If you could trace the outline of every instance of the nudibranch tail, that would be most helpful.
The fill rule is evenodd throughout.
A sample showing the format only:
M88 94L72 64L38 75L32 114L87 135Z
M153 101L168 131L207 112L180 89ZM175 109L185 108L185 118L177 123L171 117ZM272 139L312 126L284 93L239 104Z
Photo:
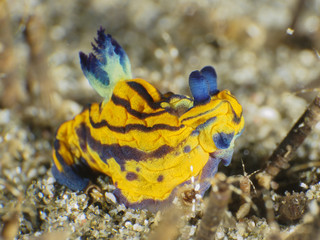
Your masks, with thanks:
M207 66L199 71L194 71L190 74L189 79L189 84L192 95L194 98L194 105L202 104L207 102L210 98L210 96L217 94L219 91L217 88L217 75L215 69L211 66Z
M99 38L95 39L96 45L92 43L92 45L94 52L87 55L82 52L79 53L81 67L84 74L93 88L103 97L104 97L106 102L110 99L113 89L117 82L124 80L132 79L131 68L130 62L128 57L126 53L123 49L110 35L106 35L103 28L100 28L97 33L98 37Z

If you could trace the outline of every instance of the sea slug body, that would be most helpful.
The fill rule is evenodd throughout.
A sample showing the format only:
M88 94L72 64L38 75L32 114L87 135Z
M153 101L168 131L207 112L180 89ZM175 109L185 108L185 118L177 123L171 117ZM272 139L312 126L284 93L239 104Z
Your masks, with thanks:
M105 34L103 29L99 29L97 41L93 46L94 53L87 55L80 51L80 61L83 72L92 86L105 100L101 103L93 103L84 108L82 112L77 115L73 119L62 124L58 129L54 143L53 157L54 161L52 172L57 181L73 190L83 190L97 174L104 174L110 176L116 188L114 193L119 203L124 203L127 207L138 208L158 209L171 202L179 187L190 182L193 177L200 185L200 193L204 193L210 185L208 180L217 172L218 166L221 161L225 165L229 165L232 157L235 139L240 136L244 127L244 119L242 115L242 108L234 96L227 90L219 91L217 87L217 76L213 67L208 66L199 71L191 72L189 79L189 85L193 97L169 93L161 94L154 86L142 79L132 78L129 59L122 47L109 35Z

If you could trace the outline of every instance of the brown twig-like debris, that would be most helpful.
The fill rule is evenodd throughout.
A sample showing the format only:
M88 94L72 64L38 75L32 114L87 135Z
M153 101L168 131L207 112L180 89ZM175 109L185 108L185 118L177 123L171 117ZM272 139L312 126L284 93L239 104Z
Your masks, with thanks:
M296 3L295 9L293 10L293 14L290 26L291 29L295 29L297 25L297 23L303 12L305 7L305 1L303 0L298 0Z
M287 169L289 167L289 163L292 159L297 149L302 143L305 139L310 133L314 127L320 120L320 93L308 107L304 113L292 128L287 135L269 158L265 169L261 173L257 174L257 179L260 185L268 189L269 189L272 183L272 179L283 169Z
M21 83L18 72L19 70L18 66L19 62L15 55L14 36L12 29L11 22L9 11L9 1L4 0L0 0L0 64L0 80L3 85L3 89L0 93L0 103L1 107L9 108L14 107L17 103L21 103L26 101L26 95Z
M48 63L47 59L48 57L47 48L46 43L47 45L48 40L46 36L47 35L44 21L39 17L35 15L30 17L26 25L26 29L25 33L26 39L30 49L29 65L27 75L27 81L28 89L30 93L34 97L41 97L41 104L42 104L49 109L51 106L51 98L53 93L54 87L54 82L50 77Z
M214 239L217 229L225 214L226 209L228 205L229 200L231 196L231 191L228 184L225 182L218 182L216 186L213 186L213 190L210 193L209 199L200 225L196 237L197 240L205 240Z
M14 212L10 217L10 218L4 221L3 220L3 225L2 229L0 233L0 239L7 240L11 240L15 239L18 233L19 225L19 214L18 212Z
M174 206L171 206L171 207L161 214L161 219L156 228L149 234L148 239L149 240L172 240L176 239L179 235L179 223L183 215L183 214L182 210ZM160 213L159 211L158 214Z

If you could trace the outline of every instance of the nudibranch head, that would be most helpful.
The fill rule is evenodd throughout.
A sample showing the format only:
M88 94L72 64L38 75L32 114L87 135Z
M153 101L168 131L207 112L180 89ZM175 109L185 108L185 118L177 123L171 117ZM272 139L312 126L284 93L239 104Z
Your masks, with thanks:
M219 91L217 88L217 75L215 69L209 65L198 71L193 71L189 77L189 86L194 99L194 105L183 116L182 122L194 128L193 135L199 136L199 142L202 148L212 156L216 158L219 156L225 165L230 165L235 139L241 135L244 127L244 119L242 115L242 108L234 96L227 90Z

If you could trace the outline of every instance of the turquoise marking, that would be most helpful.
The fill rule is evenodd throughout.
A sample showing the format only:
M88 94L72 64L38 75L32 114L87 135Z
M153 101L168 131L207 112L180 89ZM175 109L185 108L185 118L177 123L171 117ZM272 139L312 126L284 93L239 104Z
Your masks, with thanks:
M113 90L117 82L124 80L132 79L131 67L129 59L127 55L123 49L110 35L106 35L103 28L100 28L97 33L98 37L99 38L95 39L96 45L92 44L94 52L87 55L82 52L79 53L81 67L84 74L93 88L107 101L110 99Z

